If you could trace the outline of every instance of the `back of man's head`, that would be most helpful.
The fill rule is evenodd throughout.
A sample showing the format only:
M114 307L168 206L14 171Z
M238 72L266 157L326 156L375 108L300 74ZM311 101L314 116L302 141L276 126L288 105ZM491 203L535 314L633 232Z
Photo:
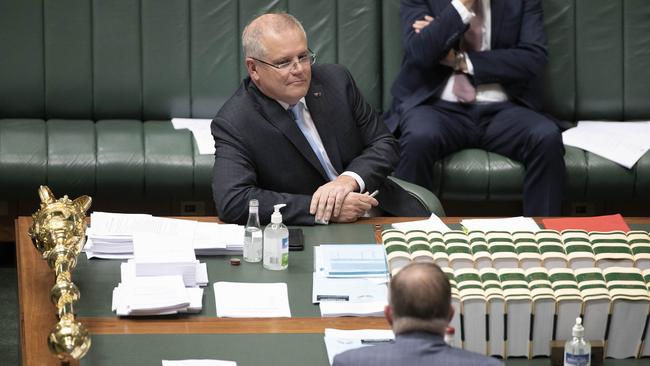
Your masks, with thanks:
M450 318L450 311L451 291L448 279L438 266L432 263L422 263L414 262L405 267L391 280L390 289L390 304L392 312L393 329L395 333L402 333L414 331L425 331L443 334Z

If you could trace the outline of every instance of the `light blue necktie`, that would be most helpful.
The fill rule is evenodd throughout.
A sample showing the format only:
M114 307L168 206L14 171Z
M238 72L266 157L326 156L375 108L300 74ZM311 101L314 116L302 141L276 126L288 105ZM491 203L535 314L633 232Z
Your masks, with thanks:
M304 119L303 112L303 104L299 102L288 109L291 113L299 128L307 140L330 180L335 180L338 175L328 158L322 154L315 137L310 131Z

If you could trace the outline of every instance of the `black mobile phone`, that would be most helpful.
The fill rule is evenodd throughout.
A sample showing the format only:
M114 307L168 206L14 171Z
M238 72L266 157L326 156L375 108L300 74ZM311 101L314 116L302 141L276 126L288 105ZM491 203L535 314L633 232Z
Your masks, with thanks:
M304 239L303 232L301 228L289 228L289 238L288 236L289 244L289 251L302 251L304 248Z

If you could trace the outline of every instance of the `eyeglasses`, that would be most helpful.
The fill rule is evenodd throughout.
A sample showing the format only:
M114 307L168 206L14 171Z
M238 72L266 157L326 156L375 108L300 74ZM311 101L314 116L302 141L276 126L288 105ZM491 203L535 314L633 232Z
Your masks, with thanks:
M292 60L284 62L278 63L270 63L253 57L249 57L252 59L281 71L288 71L293 70L294 67L299 63L306 67L307 64L311 65L315 63L316 57L315 53L309 49L309 53L305 55L299 56L297 60Z

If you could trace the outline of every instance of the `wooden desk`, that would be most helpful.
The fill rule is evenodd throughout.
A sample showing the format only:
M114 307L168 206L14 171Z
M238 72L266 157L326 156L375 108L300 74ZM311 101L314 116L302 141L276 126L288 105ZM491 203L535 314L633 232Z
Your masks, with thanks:
M364 328L387 329L388 325L383 318L322 318L318 316L318 307L311 304L309 295L304 293L290 297L293 318L255 319L240 319L216 318L210 285L206 290L204 297L205 306L201 314L175 317L126 319L116 317L110 311L110 300L104 304L111 294L107 284L117 285L119 278L102 278L101 267L119 266L119 261L99 261L93 261L93 268L103 280L103 287L90 286L95 278L78 278L78 272L73 272L73 281L80 286L81 298L77 308L79 319L97 340L107 344L115 343L116 338L110 335L132 335L130 339L139 339L136 335L152 335L143 339L157 339L164 344L173 344L173 335L186 335L189 340L195 341L196 335L213 335L214 339L224 341L226 335L243 335L247 340L257 342L249 335L285 335L296 338L321 336L325 328L354 329ZM31 243L27 230L32 222L31 217L21 217L16 220L16 237L22 361L24 365L59 365L47 349L46 340L50 330L56 322L55 309L49 299L49 292L54 282L53 274ZM290 258L290 270L300 271L303 286L307 274L310 282L312 246L327 238L326 231L331 228L321 226L307 229L311 231L313 238L306 237L306 252L292 252L292 256L303 261L295 263ZM337 225L341 238L355 232L356 237L348 240L364 240L368 242L376 240L371 224L387 224L393 222L411 220L407 218L374 218L360 221L360 225ZM91 309L88 305L98 293L98 287L104 298L101 302L103 310ZM650 225L650 218L627 218L629 224ZM89 274L90 263L83 256L78 266L82 273ZM261 271L261 266L256 266L258 273L266 273L270 276L288 276L287 270L279 274ZM224 258L201 257L201 261L212 261L219 267L218 261L226 262ZM243 276L254 267L242 266L236 278ZM539 360L529 362L521 360L514 361L508 360L508 364L537 364ZM445 223L457 224L461 218L444 218ZM211 282L231 279L210 277ZM199 218L206 221L214 221L217 219ZM301 286L303 293L306 287ZM251 279L241 278L246 281Z

